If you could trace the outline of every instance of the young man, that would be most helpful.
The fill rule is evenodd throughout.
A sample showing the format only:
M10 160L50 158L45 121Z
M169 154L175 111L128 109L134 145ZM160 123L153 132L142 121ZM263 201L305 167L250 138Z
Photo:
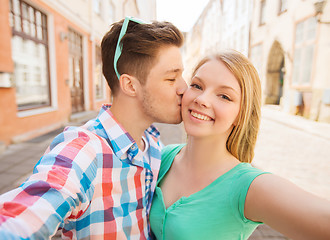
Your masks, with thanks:
M70 127L56 137L36 166L33 175L20 187L0 196L0 239L22 238L27 239L47 239L56 233L57 229L62 229L62 237L68 239L149 239L149 229L148 216L159 170L161 145L158 131L150 124L154 122L181 123L181 97L187 86L182 77L183 67L179 48L183 45L183 37L179 30L170 23L155 22L150 24L145 24L135 19L128 18L114 24L102 40L103 73L113 93L113 105L103 105L97 118L88 122L82 127Z

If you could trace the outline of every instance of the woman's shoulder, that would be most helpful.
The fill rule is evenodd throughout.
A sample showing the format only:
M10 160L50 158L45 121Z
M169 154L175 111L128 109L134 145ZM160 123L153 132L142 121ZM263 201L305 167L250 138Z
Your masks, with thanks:
M166 146L162 149L162 151L161 164L159 174L159 179L160 181L167 172L171 166L175 157L181 150L186 144L171 144Z
M236 170L232 176L232 177L236 180L231 183L235 185L240 185L241 187L245 186L244 187L248 188L252 181L259 176L264 174L269 173L254 166L249 163L241 163L235 167Z
M250 163L241 162L238 166L236 173L237 176L244 177L251 177L255 175L259 175L267 172L254 166Z
M239 163L234 169L233 173L230 177L230 188L234 190L230 191L232 192L232 196L243 197L245 198L249 188L252 183L256 178L270 172L266 172L253 166L249 163Z
M179 153L180 151L185 145L186 144L171 144L169 145L168 145L163 148L161 154L162 152L162 160L173 156L177 155L178 151Z
M232 208L243 222L247 223L256 224L260 223L254 223L245 217L245 205L247 194L251 186L252 182L260 176L265 175L269 175L269 172L264 171L253 166L249 163L240 163L236 168L235 172L232 176L230 187L230 192L228 195L232 203Z

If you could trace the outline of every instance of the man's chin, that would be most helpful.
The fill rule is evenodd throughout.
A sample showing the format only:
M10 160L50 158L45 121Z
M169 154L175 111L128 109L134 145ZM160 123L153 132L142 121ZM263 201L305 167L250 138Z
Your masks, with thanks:
M181 116L179 117L174 118L170 119L169 118L163 119L158 119L158 121L154 121L158 123L171 124L180 124L182 122L182 118Z
M166 122L164 123L173 124L180 124L182 121L182 117L181 116L178 118L176 118L169 120Z

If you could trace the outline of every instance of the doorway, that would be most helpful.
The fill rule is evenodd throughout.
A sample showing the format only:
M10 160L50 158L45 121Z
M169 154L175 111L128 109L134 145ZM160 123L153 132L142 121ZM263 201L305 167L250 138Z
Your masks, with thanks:
M84 97L83 74L83 65L82 42L82 36L71 29L69 29L69 83L71 95L71 112L76 113L81 112L85 110L84 105Z
M285 76L285 63L284 52L279 42L275 41L273 44L268 57L267 69L266 82L266 88L265 95L266 93L265 103L268 104L280 105L281 99L283 95L283 91Z

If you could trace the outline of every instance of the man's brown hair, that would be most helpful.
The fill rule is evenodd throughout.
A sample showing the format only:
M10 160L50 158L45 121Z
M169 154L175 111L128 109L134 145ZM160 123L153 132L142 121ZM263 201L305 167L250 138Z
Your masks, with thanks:
M183 35L174 25L168 22L159 22L155 21L149 24L141 24L131 21L129 21L126 33L121 40L122 52L117 64L117 68L120 75L125 73L136 77L143 84L144 84L152 66L155 62L158 53L161 47L175 45L173 46L181 47L183 43ZM112 24L110 29L103 38L101 45L103 69L103 73L114 96L115 95L119 86L119 81L114 69L114 59L115 51L119 35L123 24L123 20Z

